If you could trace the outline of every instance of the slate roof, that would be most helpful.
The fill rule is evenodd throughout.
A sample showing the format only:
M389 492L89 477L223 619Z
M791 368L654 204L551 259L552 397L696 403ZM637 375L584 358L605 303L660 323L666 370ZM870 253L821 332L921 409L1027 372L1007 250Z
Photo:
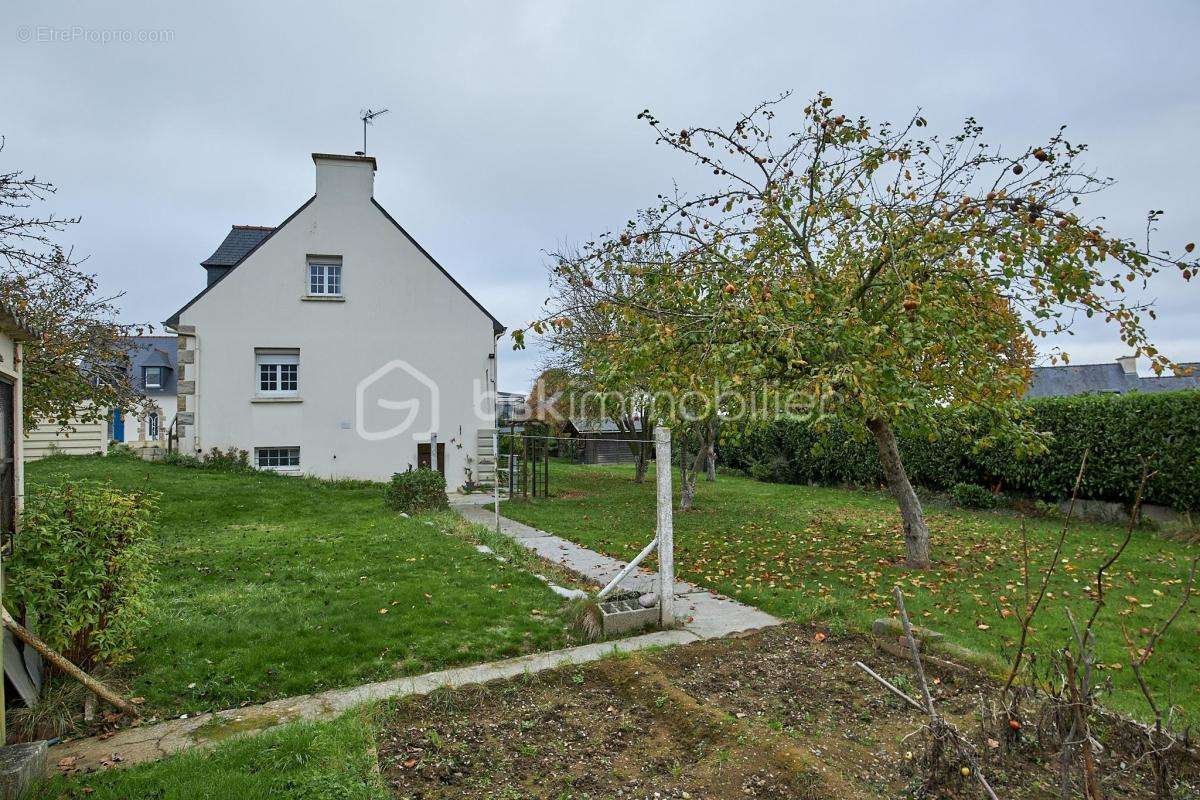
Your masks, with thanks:
M244 261L263 243L307 208L316 198L315 194L275 228L255 226L233 226L226 238L209 259L200 264L205 267L222 267L220 273L201 291L165 321L164 326L172 328L179 324L181 314L195 303ZM394 227L492 322L494 334L499 337L507 328L472 295L372 197L370 202ZM374 165L373 157L346 157L347 160L369 160ZM329 158L338 157L324 154L314 154L314 158Z
M211 256L200 264L204 267L231 267L235 265L268 236L275 230L271 227L239 225L234 225L221 243Z
M131 337L129 346L126 351L129 358L129 373L134 385L151 395L163 395L176 394L177 384L177 367L178 337L174 335L147 336ZM143 384L143 367L167 367L164 375L163 386L159 389L144 390Z
M1126 373L1119 363L1042 367L1034 368L1030 386L1025 397L1070 396L1093 393L1159 392L1189 389L1200 389L1200 363L1182 364L1180 366L1193 368L1193 375L1186 376L1139 377L1135 374Z
M1137 378L1126 374L1123 368L1116 362L1105 364L1096 364L1041 367L1034 368L1030 386L1026 397L1069 396L1092 393L1121 393L1133 390L1136 386Z
M1137 390L1144 392L1155 392L1174 391L1186 389L1200 389L1200 361L1190 363L1180 363L1181 367L1190 369L1192 374L1187 376L1177 375L1141 378L1138 383Z

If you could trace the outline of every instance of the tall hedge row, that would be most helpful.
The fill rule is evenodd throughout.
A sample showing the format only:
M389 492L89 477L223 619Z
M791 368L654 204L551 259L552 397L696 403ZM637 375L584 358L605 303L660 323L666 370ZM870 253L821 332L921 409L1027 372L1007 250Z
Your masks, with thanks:
M905 465L914 484L940 491L959 483L972 483L1053 501L1069 497L1084 449L1092 448L1081 492L1084 498L1132 503L1140 472L1139 454L1146 456L1157 474L1150 480L1145 501L1184 510L1200 510L1200 390L1150 394L1095 395L1027 400L1032 428L1049 435L1048 449L1040 455L1019 456L1012 446L977 447L977 436L960 414L942 413L934 434L896 431ZM782 420L726 431L720 451L722 460L763 480L792 483L879 485L884 481L874 441L863 431L837 422L819 429L800 420Z

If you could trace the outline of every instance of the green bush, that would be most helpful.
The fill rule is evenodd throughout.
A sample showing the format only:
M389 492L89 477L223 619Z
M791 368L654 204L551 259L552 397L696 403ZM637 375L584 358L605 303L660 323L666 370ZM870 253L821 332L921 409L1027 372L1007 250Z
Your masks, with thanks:
M214 446L209 452L199 456L173 451L166 453L163 459L164 463L187 468L204 468L225 471L251 471L255 468L249 463L249 454L247 450L231 447L224 451Z
M441 474L425 467L405 472L394 474L386 492L385 503L389 509L406 513L415 513L420 511L444 509L448 507L445 481Z
M1185 511L1200 511L1200 390L1146 394L1111 394L1027 400L1020 404L1032 429L1045 434L1046 451L1029 456L1004 443L981 445L981 433L987 433L988 424L968 413L950 408L937 411L934 431L909 431L900 426L896 431L905 467L914 484L945 492L960 483L1000 487L1003 491L1054 502L1070 496L1084 450L1091 450L1080 494L1084 498L1132 504L1142 466L1138 455L1147 457L1151 469L1157 471L1148 485L1145 501ZM764 479L794 483L882 485L883 477L875 445L862 427L834 421L819 428L794 418L726 430L718 451L726 465L762 475Z
M86 671L98 665L113 666L131 659L134 639L144 625L148 614L147 598L156 579L152 563L151 520L156 498L150 494L122 492L105 483L77 481L49 486L27 496L20 532L14 538L12 556L6 566L6 598L18 614L28 611L35 616L37 633L52 647Z
M998 505L996 496L985 488L975 484L967 483L957 483L951 489L951 494L956 504L963 508L974 509L991 509Z

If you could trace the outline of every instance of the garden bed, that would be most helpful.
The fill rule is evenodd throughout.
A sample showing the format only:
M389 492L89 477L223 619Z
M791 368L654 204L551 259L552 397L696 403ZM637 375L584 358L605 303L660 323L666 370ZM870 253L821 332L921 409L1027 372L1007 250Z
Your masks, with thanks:
M1021 528L1027 531L1033 570L1043 568L1063 527L1061 520L1004 512L970 511L931 504L926 510L932 535L934 568L916 573L903 567L903 538L895 503L886 493L766 483L723 475L714 483L698 483L696 510L675 515L675 566L677 576L784 618L829 625L838 630L868 630L874 618L893 615L892 585L903 585L914 620L945 633L950 641L1000 659L1014 652L1024 600ZM552 462L550 498L504 502L504 515L617 558L633 558L654 526L655 496L653 469L644 484L633 484L633 467L594 467ZM1145 717L1149 711L1135 684L1123 630L1139 641L1176 606L1187 565L1200 548L1139 531L1106 580L1108 602L1095 627L1103 681L1111 680L1115 690L1103 702L1122 712ZM1032 649L1043 652L1061 647L1069 636L1065 608L1086 619L1097 567L1113 552L1125 533L1119 526L1075 522L1067 535L1062 559L1031 637ZM1195 599L1163 639L1145 674L1160 706L1177 708L1179 723L1200 722L1200 603Z
M876 651L867 636L830 634L812 627L786 625L743 638L678 647L652 655L617 658L535 676L400 701L380 712L378 752L382 773L397 797L430 800L489 798L577 798L866 798L906 796L922 785L922 714L904 705L853 665L860 659L897 684L910 685L911 667L904 661ZM1012 747L989 746L981 735L984 770L1001 798L1057 797L1058 769L1055 756L1028 739ZM934 694L940 711L967 731L978 731L979 695L997 690L991 678L968 670L935 674ZM1136 768L1122 771L1121 764L1134 761L1129 754L1111 746L1098 764L1113 796L1150 796L1145 774ZM936 788L949 795L978 796L978 786L955 765Z

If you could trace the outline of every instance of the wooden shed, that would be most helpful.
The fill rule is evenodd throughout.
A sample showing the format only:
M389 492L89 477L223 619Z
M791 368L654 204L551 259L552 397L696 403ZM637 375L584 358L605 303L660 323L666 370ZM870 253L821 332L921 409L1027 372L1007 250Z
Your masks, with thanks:
M593 464L633 463L636 459L628 441L631 437L610 420L603 421L583 420L569 420L564 427L564 434L576 439L575 459L578 463Z

